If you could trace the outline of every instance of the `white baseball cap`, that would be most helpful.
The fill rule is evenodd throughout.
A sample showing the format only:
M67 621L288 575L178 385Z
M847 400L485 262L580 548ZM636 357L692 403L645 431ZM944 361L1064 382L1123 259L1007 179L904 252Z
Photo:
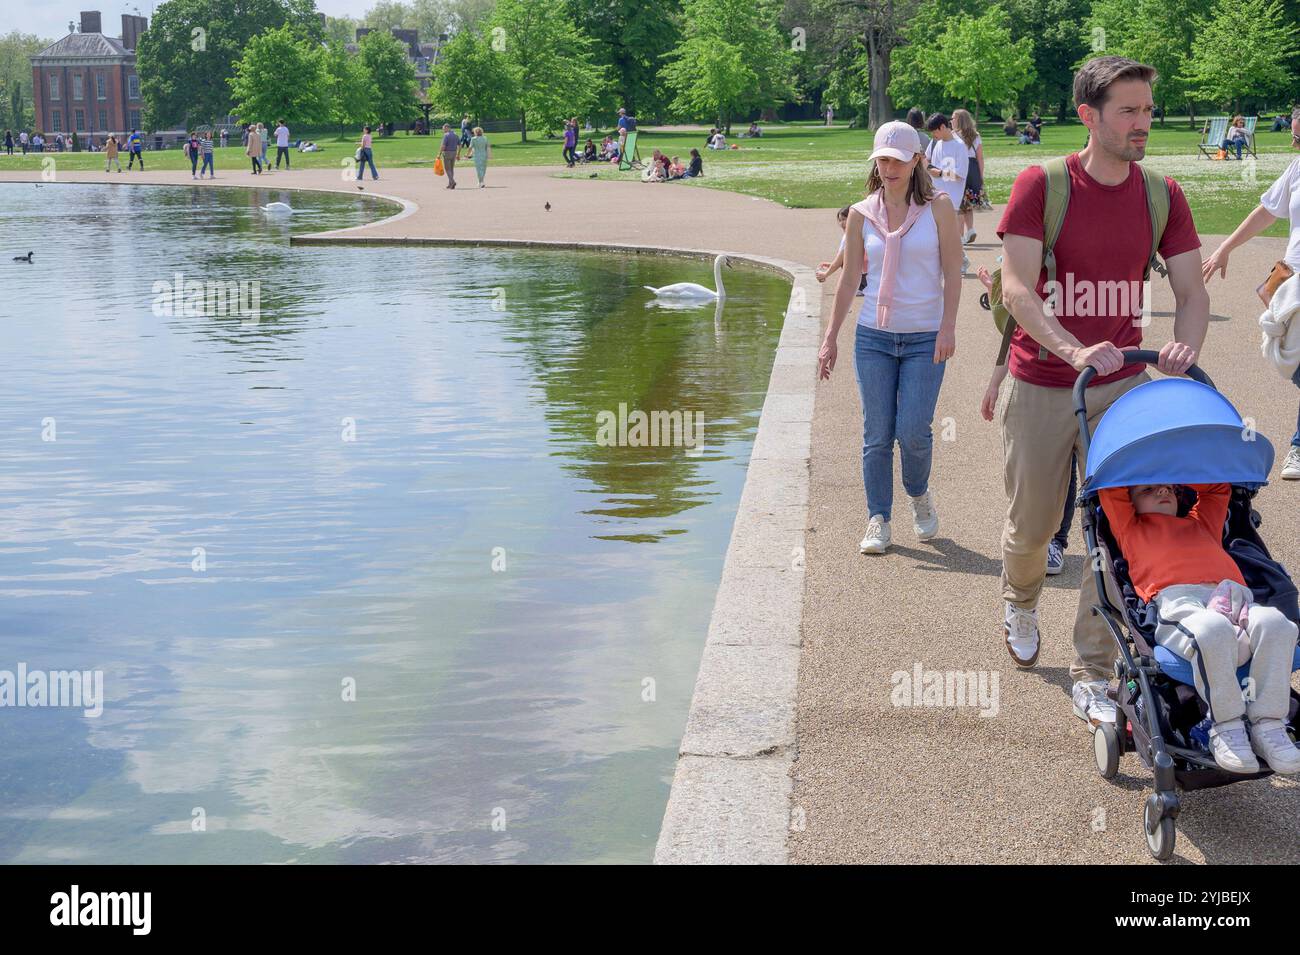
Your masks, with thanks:
M921 149L919 136L914 127L904 121L893 121L882 124L876 131L873 151L869 157L871 161L883 156L906 162L912 159Z

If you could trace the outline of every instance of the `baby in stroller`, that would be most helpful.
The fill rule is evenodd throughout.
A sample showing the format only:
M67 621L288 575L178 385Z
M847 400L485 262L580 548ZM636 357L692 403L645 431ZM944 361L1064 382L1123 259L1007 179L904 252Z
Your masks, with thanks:
M1198 498L1185 516L1180 516L1178 489L1169 483L1100 489L1098 493L1112 533L1128 561L1130 579L1139 597L1157 606L1156 642L1191 663L1197 692L1208 706L1211 723L1210 750L1217 765L1228 772L1247 774L1261 771L1256 754L1277 774L1300 773L1300 749L1290 741L1285 726L1290 700L1290 675L1297 642L1297 626L1277 609L1256 605L1236 563L1221 544L1232 491L1229 484L1191 485ZM1244 693L1236 674L1248 653L1251 666Z

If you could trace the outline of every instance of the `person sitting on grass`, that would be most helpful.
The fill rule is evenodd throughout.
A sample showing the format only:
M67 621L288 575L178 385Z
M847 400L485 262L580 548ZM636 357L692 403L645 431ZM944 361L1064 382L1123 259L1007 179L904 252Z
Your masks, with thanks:
M1128 562L1131 580L1140 598L1156 603L1159 615L1155 641L1192 663L1196 690L1209 707L1211 756L1222 769L1236 773L1255 773L1261 769L1255 755L1263 757L1276 774L1300 774L1300 750L1289 740L1284 722L1288 714L1290 678L1298 628L1277 609L1256 604L1235 561L1222 546L1222 533L1233 489L1227 483L1192 485L1198 500L1183 517L1174 484L1147 484L1099 490L1101 502L1115 538ZM1253 691L1243 695L1236 671L1248 658Z
M749 138L758 138L762 136L762 132L756 121L751 123L746 134Z
M703 177L704 174L701 154L697 148L692 148L690 151L691 160L683 178L696 178Z
M722 131L718 130L713 135L710 141L708 148L716 150L720 150L727 149L726 137Z
M597 149L593 140L589 138L586 142L581 159L585 163L596 161L597 157Z
M667 169L668 174L667 177L670 180L680 179L684 177L686 169L685 165L681 162L680 157L675 156L670 159Z
M1016 136L1018 133L1018 127L1015 119L1013 116L1007 118L1003 125L1004 134L1008 136Z
M1019 141L1021 145L1025 145L1040 144L1040 137L1038 128L1031 123L1027 123L1023 128L1020 135Z

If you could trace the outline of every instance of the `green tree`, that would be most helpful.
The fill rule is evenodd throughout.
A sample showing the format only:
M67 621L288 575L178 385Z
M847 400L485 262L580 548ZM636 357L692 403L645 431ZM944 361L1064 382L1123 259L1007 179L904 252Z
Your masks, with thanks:
M374 30L387 32L393 29L402 29L412 15L412 11L407 5L399 0L380 0L373 7L366 11L364 18L364 25Z
M867 77L868 123L872 129L894 118L894 108L891 96L891 78L897 71L892 63L896 52L908 42L908 28L922 7L922 0L816 0L815 8L827 24L828 43L837 49L852 50L852 54L841 59L841 69L848 63L850 70L860 54L865 56Z
M1195 43L1186 63L1183 77L1192 95L1237 110L1243 97L1254 95L1281 95L1289 92L1295 78L1283 61L1295 55L1294 24L1284 22L1282 4L1277 0L1215 0L1208 16L1197 18L1195 22Z
M943 88L949 96L961 102L974 104L974 113L977 117L982 103L1005 104L1035 79L1028 39L1013 44L1007 12L999 5L993 3L981 17L964 16L954 20L934 44L921 54L919 65L930 81Z
M368 120L367 110L378 95L372 79L359 56L349 54L342 43L332 41L322 54L322 68L328 92L328 112L330 120L338 125L341 136L346 127L364 124Z
M1195 112L1188 85L1183 75L1195 41L1196 19L1209 11L1211 0L1096 0L1085 24L1084 38L1088 44L1088 51L1079 61L1102 55L1124 56L1152 66L1158 73L1153 89L1155 101L1162 109L1161 123L1169 109L1186 103L1194 124Z
M493 51L489 38L472 29L465 29L456 34L442 49L430 92L430 100L442 115L456 116L467 114L473 117L497 117L513 115L518 98L518 90L513 65L503 52Z
M323 34L312 0L166 0L156 8L150 26L137 43L137 71L140 77L146 128L190 126L230 114L233 97L229 82L249 40L267 30L292 24L303 38L319 40Z
M230 80L236 111L241 117L258 118L268 123L279 119L303 125L317 124L330 118L330 84L324 71L322 50L316 43L301 39L293 27L286 25L251 38L235 68L235 74Z
M712 116L729 132L733 117L755 109L774 109L795 95L790 79L795 69L788 37L778 29L775 5L770 0L685 0L682 14L685 24L682 41L666 55L667 65L663 71L664 81L677 93L671 107L680 114L694 118Z
M373 85L373 95L366 111L369 121L378 123L407 121L415 111L417 88L414 68L407 58L407 47L388 32L376 30L363 36L359 46L359 57L363 68Z
M16 30L0 37L0 116L3 120L3 128L10 128L16 134L19 129L26 128L33 122L33 108L31 84L32 72L30 57L49 46L53 41L44 40L34 35L24 34Z
M351 17L335 17L327 16L324 28L324 39L327 44L335 44L346 45L355 42L355 31L360 24Z
M488 31L494 51L505 54L517 92L516 112L521 124L521 141L527 141L529 122L554 129L567 117L586 115L608 86L606 71L594 61L591 41L574 23L564 8L548 0L498 0Z
M610 79L609 102L601 105L613 112L613 107L624 106L635 115L649 117L663 115L670 101L659 78L663 58L681 39L680 20L681 0L566 0L568 10L578 28L593 40L595 60L606 68Z
M1019 104L1026 110L1033 105L1039 105L1045 110L1055 105L1059 120L1064 120L1071 111L1073 92L1073 64L1087 52L1089 46L1080 35L1078 25L1086 19L1094 0L998 0L1009 16L1012 42L1019 45L1028 41L1034 70L1033 79L1019 91ZM990 105L1004 105L990 101Z

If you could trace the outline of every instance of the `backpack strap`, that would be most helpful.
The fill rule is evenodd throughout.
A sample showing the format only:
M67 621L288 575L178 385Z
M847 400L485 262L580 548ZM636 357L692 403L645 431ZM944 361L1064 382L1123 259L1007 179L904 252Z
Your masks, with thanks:
M1142 172L1149 216L1152 228L1152 241L1149 258L1144 271L1144 282L1148 279L1152 270L1164 277L1168 271L1158 258L1158 250L1168 221L1170 209L1170 196L1168 183L1163 175L1147 166L1138 165Z

